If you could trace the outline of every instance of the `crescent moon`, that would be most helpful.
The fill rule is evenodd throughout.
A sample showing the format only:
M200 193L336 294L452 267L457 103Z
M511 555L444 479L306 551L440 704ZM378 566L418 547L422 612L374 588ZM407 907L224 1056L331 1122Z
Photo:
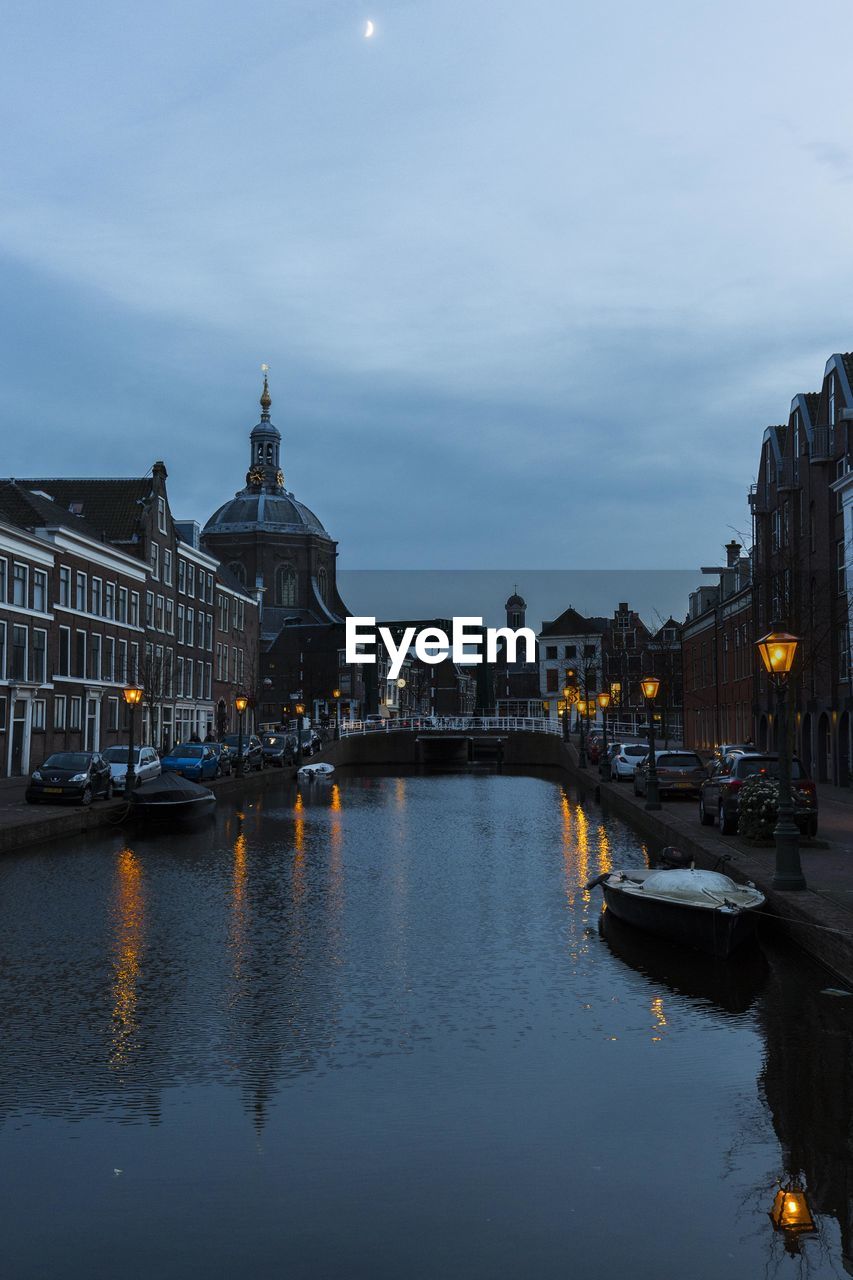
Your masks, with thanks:
M367 20L364 31L364 38L366 39L370 38L374 35L375 27L373 20Z

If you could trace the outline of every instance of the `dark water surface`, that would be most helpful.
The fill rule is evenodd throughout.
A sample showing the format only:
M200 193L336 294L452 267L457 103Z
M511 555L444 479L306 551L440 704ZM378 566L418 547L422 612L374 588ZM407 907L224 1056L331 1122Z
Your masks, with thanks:
M644 847L626 827L547 778L521 776L359 777L338 774L336 783L267 793L242 810L223 801L216 825L190 836L129 838L121 832L4 858L0 866L0 1214L0 1275L17 1278L200 1277L352 1278L681 1277L843 1276L853 1228L851 1136L853 1001L820 993L832 982L790 951L745 956L733 971L655 946L611 919L601 928L601 894L582 890L587 878L613 865L643 865ZM793 1168L804 1174L821 1232L790 1259L767 1217L778 1178Z

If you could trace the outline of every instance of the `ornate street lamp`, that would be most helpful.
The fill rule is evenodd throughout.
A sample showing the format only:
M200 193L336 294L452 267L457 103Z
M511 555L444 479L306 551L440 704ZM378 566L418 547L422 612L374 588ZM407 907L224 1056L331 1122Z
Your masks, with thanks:
M807 886L801 867L799 847L799 831L794 820L794 808L791 784L791 744L789 736L788 711L789 678L796 654L799 638L779 628L772 631L757 641L757 647L766 671L775 689L776 707L776 736L779 764L777 822L773 833L776 847L776 861L773 887L782 890L802 890Z
M609 775L609 763L607 757L607 713L611 699L611 694L607 692L603 691L598 694L597 699L598 704L602 712L603 730L602 747L599 762L599 774L602 779L607 779Z
M243 718L248 705L248 697L241 694L235 697L235 705L238 715L238 742L237 765L237 775L242 776L244 771L243 750Z
M563 689L564 706L563 717L563 735L564 741L569 741L569 714L570 704L569 699L572 692L570 686L566 685Z
M580 736L578 755L578 768L587 768L586 746L584 730L584 724L587 711L587 703L585 699L579 698L577 703L578 721Z
M402 722L403 714L403 691L406 687L406 678L400 677L396 681L396 685L398 690L397 701L397 707L398 721Z
M335 741L339 740L341 735L341 723L340 708L341 690L335 687L332 694L335 704Z
M135 785L134 746L135 710L142 700L144 692L142 688L136 685L131 685L123 689L123 696L129 712L129 732L128 763L125 778L125 794L129 798Z
M793 1180L787 1186L781 1185L775 1197L773 1206L769 1213L774 1229L785 1236L785 1249L790 1253L795 1254L799 1252L799 1237L803 1235L814 1234L817 1230L805 1190Z
M295 705L297 745L296 756L296 765L297 769L301 767L303 761L302 738L302 719L305 709L303 702L297 702Z
M655 748L654 725L654 702L659 691L660 682L654 675L641 679L641 689L647 705L648 719L648 730L649 752L646 782L646 795L645 810L660 810L661 806L660 802Z

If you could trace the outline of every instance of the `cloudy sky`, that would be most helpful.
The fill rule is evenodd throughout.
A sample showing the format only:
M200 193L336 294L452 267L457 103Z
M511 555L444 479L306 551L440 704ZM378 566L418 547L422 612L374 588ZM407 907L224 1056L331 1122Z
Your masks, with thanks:
M791 395L818 386L828 354L853 346L850 240L853 163L849 51L853 42L853 10L842 0L640 5L623 0L591 6L559 0L324 0L34 3L6 9L0 65L3 195L0 211L0 412L4 474L141 474L157 456L166 459L175 514L203 519L244 482L248 431L257 419L260 361L270 363L274 420L283 433L286 483L326 521L346 567L691 567L717 559L733 528L743 530L763 426L786 418Z

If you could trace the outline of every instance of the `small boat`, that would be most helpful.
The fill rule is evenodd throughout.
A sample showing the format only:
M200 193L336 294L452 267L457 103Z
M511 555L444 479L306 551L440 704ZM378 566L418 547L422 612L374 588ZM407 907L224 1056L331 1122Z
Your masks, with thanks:
M616 871L599 876L586 887L601 885L607 909L622 921L675 942L724 958L755 935L756 911L765 903L764 895L751 883L740 885L721 873L703 870L678 868L674 869L633 869Z
M319 763L305 765L300 768L297 773L297 777L307 781L325 779L335 771L333 765L325 762L317 762Z
M211 790L177 774L168 772L133 793L130 802L130 817L158 823L170 823L183 826L212 814L216 803L216 796Z

